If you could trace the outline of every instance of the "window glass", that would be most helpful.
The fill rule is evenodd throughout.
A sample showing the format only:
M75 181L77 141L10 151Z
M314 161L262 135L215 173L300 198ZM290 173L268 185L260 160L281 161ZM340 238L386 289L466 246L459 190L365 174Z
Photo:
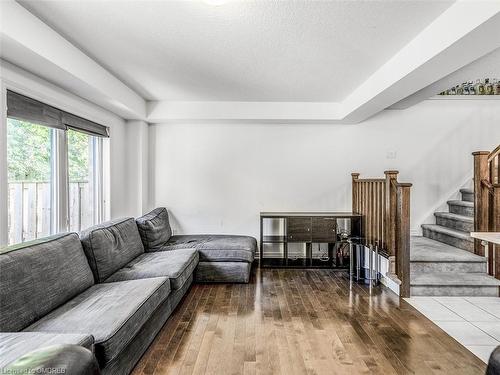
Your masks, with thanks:
M7 157L8 179L8 240L9 244L22 242L46 236L55 232L52 227L53 219L53 178L54 150L53 143L55 129L48 127L24 121L8 118L7 123Z
M69 197L69 230L78 232L99 222L100 220L100 209L99 205L100 195L99 189L100 185L99 166L99 150L100 138L70 129L67 132L68 158L68 173L69 185L68 189Z

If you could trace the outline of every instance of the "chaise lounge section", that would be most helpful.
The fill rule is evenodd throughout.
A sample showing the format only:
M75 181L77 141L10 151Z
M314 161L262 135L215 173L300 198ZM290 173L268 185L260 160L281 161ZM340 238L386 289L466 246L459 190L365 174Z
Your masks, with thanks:
M146 252L167 252L182 249L196 249L199 255L199 263L195 273L195 282L217 282L248 283L257 247L257 242L255 238L247 236L229 235L172 235L167 208L160 207L141 217L136 220Z

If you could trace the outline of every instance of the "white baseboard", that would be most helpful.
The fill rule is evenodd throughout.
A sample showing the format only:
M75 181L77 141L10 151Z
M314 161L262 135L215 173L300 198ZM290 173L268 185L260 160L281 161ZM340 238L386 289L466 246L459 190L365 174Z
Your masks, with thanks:
M413 236L421 236L423 235L421 227L420 229L414 229L410 230L410 235Z
M400 284L396 282L390 278L386 275L383 275L381 278L380 282L391 290L398 295L400 295Z

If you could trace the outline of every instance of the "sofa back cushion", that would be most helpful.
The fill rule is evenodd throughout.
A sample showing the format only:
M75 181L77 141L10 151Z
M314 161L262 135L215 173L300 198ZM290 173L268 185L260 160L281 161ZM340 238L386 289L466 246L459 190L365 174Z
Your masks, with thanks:
M169 240L172 235L171 228L169 222L169 217L167 209L163 207L160 207L141 217L136 219L137 226L146 252L152 252L160 250Z
M73 297L79 294L94 284L94 279L77 233L65 233L5 248L0 254L0 331L4 332L8 331L12 332L19 331L38 320Z
M97 283L103 282L115 272L126 265L138 256L144 253L144 250L135 220L132 218L122 218L97 225L86 230L79 234L91 268Z

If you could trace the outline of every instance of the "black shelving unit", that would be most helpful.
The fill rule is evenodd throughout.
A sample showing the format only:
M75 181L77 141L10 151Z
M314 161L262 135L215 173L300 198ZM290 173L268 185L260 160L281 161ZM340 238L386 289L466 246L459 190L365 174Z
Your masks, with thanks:
M347 212L260 212L260 267L274 268L349 268L349 257L339 257L338 250L340 246L347 246L346 242L340 239L338 231L340 220L349 222L349 237L357 237L361 235L362 215ZM284 233L276 234L264 234L264 222L268 219L279 220ZM305 244L305 255L299 257L289 254L289 244ZM313 257L313 247L315 243L322 244L327 244L328 249L322 257ZM270 244L281 245L280 256L266 254L265 246Z

